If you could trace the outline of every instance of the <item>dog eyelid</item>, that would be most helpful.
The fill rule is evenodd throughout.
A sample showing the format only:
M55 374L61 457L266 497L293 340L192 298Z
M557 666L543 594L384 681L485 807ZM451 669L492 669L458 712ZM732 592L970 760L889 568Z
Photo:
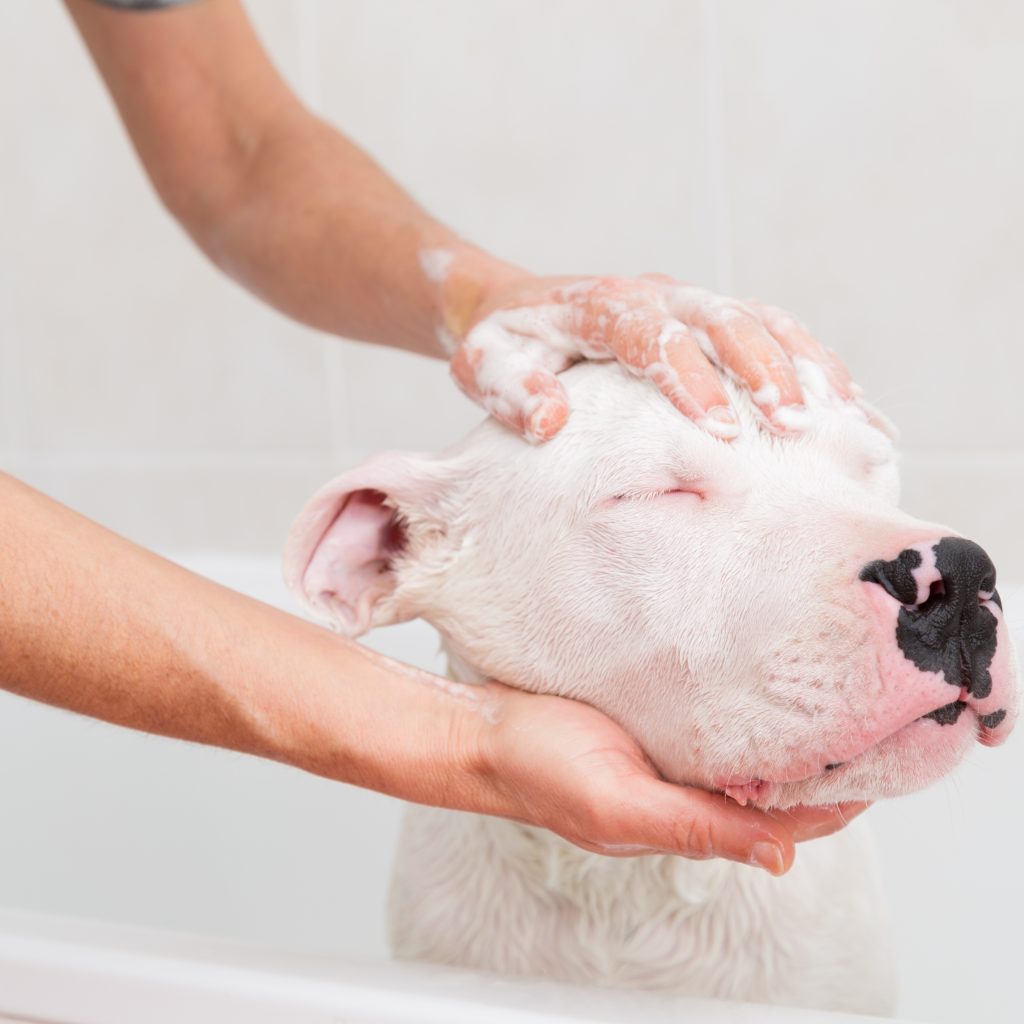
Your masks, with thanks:
M706 488L702 482L694 480L667 482L662 486L640 487L615 493L599 503L601 507L612 507L623 502L648 502L668 498L697 498L703 501L707 498Z

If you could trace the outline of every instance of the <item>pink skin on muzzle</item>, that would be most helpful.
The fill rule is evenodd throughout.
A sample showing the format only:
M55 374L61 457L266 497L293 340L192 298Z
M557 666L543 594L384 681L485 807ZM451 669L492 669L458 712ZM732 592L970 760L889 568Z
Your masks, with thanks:
M860 732L851 755L858 753L920 717L952 702L961 701L977 722L978 740L988 747L1002 744L1013 728L1016 720L1015 671L1011 657L1009 636L1002 610L994 600L985 599L985 606L997 621L996 646L989 668L992 684L990 694L980 699L963 687L950 686L941 672L925 672L906 657L896 640L896 624L901 606L897 600L875 584L865 583L866 597L874 613L873 639L878 653L878 665L883 691L872 719L873 727ZM1006 712L996 726L984 725L980 719L996 716L1000 712Z
M1003 613L992 592L978 591L977 600L996 620L995 648L987 669L991 679L991 690L981 698L968 687L949 683L942 671L925 671L906 654L897 640L897 626L903 604L875 582L861 582L862 594L871 620L869 642L876 653L877 679L864 685L870 689L856 715L844 721L821 750L809 751L807 758L769 779L738 777L722 780L722 790L743 805L750 801L772 803L780 784L803 782L847 763L881 745L891 752L948 766L956 748L969 741L965 733L969 729L984 746L996 746L1006 741L1017 719L1016 673L1008 632ZM913 570L917 605L923 604L942 577L935 563L934 540L907 546L921 553L921 565ZM963 705L945 723L925 716L959 702Z

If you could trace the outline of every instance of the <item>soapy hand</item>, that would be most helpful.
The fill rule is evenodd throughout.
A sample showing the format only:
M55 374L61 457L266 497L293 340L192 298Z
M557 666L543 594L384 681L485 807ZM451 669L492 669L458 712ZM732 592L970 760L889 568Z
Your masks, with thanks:
M853 396L849 374L836 356L819 344L799 321L776 307L730 298L653 273L636 278L521 278L506 284L482 304L459 339L451 361L452 374L463 391L498 419L533 443L548 440L562 428L570 413L567 395L556 374L581 359L618 360L632 373L650 379L678 410L717 437L731 439L739 433L739 424L714 366L719 366L750 393L769 426L780 431L799 430L803 422L803 398L793 361L802 358L817 364L836 393L846 400Z

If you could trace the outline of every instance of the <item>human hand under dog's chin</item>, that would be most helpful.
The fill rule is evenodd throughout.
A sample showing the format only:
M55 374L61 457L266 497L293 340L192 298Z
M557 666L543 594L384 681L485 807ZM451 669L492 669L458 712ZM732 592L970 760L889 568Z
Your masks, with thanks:
M489 777L510 805L503 815L544 827L586 850L612 856L668 854L694 859L720 857L760 867L778 876L793 864L795 843L828 835L838 830L867 808L868 803L850 803L819 807L797 807L771 814L739 805L719 794L664 782L636 742L612 720L591 706L560 697L527 693L490 683L498 698L496 721L485 733L484 748Z
M715 366L721 367L752 395L767 424L780 432L801 429L804 399L793 361L802 358L818 365L835 393L844 400L854 397L850 378L839 358L819 344L798 320L776 307L735 300L659 274L631 277L539 277L523 274L500 277L467 315L465 307L448 319L448 338L456 346L451 361L452 374L463 391L506 425L533 442L547 441L559 431L570 414L567 395L556 375L580 359L617 360L633 373L650 379L680 412L714 435L729 440L739 433L739 425Z

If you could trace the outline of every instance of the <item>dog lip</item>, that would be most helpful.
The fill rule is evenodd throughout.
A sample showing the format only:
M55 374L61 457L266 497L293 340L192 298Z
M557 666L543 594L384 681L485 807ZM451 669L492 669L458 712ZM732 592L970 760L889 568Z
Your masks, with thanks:
M869 751L890 740L915 724L925 720L932 720L943 726L956 724L963 713L968 710L982 727L995 728L1006 716L1005 708L988 715L980 715L972 704L960 698L953 701L939 706L921 715L878 739L863 749L841 761L834 761L825 764L822 770L830 773L850 763ZM797 781L806 781L817 777L820 773L816 772Z
M960 699L935 708L880 738L862 750L844 759L824 763L822 767L816 771L798 778L787 778L770 780L758 777L751 777L747 788L755 791L749 795L762 796L765 789L770 786L793 785L818 779L824 774L833 775L870 751L890 740L919 722L929 719L935 721L941 726L956 724L965 710L972 713L980 725L989 728L995 728L1005 718L1006 712L1004 708L989 715L980 716L971 705ZM722 787L728 789L741 787Z
M943 726L956 724L964 711L969 711L982 726L988 724L983 720L996 716L980 716L972 705L962 700L957 699L923 714L882 737L844 761L832 762L824 766L824 772L832 772L856 760L866 753L885 743L923 720L932 720ZM819 773L815 773L800 781L816 778ZM997 711L997 723L1005 716L1005 712L1000 716Z
M960 699L941 706L921 716L916 721L927 719L932 719L942 726L955 724L964 710L969 709L969 705L964 701Z
M855 762L862 756L922 721L931 720L944 727L957 724L965 711L969 711L974 717L979 728L979 741L984 730L996 729L1006 716L1007 712L1004 708L985 715L980 715L974 706L966 701L959 698L919 716L844 759L826 762L814 772L794 778L779 778L771 779L758 775L735 776L719 782L716 788L742 805L754 800L762 802L774 795L776 788L782 786L796 785L818 779L825 775L833 777L842 769Z

